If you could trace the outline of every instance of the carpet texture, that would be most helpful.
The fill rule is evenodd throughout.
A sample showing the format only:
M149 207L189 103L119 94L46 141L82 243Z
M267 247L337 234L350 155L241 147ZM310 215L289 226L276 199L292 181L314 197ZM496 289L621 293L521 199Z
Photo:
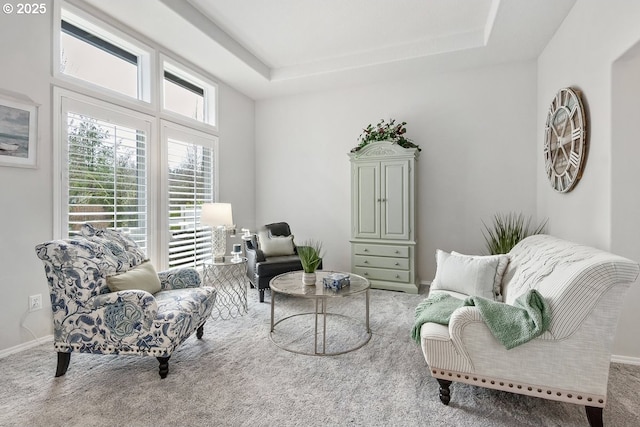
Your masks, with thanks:
M249 314L232 320L208 320L202 341L191 336L171 357L168 378L160 380L156 358L149 357L72 354L67 375L54 379L56 359L51 342L1 359L2 382L0 386L0 426L13 426L343 426L588 426L583 407L453 383L451 404L445 407L438 399L438 384L429 374L419 346L412 341L410 335L415 307L426 296L371 290L371 328L374 334L368 344L352 353L328 357L298 355L279 349L269 338L270 304L259 304L257 290L249 289ZM612 364L607 407L604 412L605 425L618 427L640 425L640 366ZM332 301L328 310L360 318L365 317L363 296ZM277 296L276 318L313 309L312 302ZM290 320L301 325L287 324L289 330L309 330L307 336L295 343L304 346L312 342L311 316L296 316ZM329 337L333 350L340 350L341 339L358 340L363 335L353 331L342 334L338 331Z

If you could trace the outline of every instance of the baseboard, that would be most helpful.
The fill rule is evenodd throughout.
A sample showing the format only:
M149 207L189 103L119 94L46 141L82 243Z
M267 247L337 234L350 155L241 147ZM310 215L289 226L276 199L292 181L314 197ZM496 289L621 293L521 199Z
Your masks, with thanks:
M0 359L7 356L35 347L44 343L53 341L53 335L49 335L24 343L18 345L4 350L0 350Z
M636 365L640 366L640 358L636 357L623 356L617 355L612 355L611 358L611 362L632 365Z

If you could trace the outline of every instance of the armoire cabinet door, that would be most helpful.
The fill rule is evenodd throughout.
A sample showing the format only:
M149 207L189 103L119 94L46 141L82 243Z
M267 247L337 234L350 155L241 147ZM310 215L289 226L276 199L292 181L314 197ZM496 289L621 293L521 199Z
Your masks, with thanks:
M409 238L409 211L410 207L409 168L409 160L402 160L400 161L385 161L381 162L381 211L380 215L381 221L381 231L380 238L402 240Z
M355 230L355 237L362 238L380 238L380 206L381 202L380 191L380 162L362 163L354 166L354 203L353 210Z

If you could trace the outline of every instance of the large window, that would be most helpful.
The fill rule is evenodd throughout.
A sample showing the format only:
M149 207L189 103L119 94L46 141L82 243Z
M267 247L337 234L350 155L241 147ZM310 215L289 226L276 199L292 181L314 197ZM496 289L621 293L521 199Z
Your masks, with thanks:
M203 227L200 223L201 204L214 202L215 191L213 179L215 167L215 149L216 141L213 137L164 122L163 127L163 138L167 154L166 175L167 200L166 207L169 220L170 238L168 244L168 265L171 267L183 265L200 265L211 256L211 231L209 227Z
M200 224L201 204L216 202L217 188L216 84L201 74L128 36L119 25L105 25L76 7L62 3L58 28L60 69L53 73L60 83L72 89L54 88L56 176L61 178L54 188L56 235L63 237L77 235L83 223L123 230L141 245L158 268L201 265L211 257L211 229ZM152 62L160 64L159 70L151 66Z
M122 229L129 233L143 248L147 249L148 213L147 202L148 198L147 141L151 122L119 113L110 109L63 97L61 101L62 106L61 131L63 143L60 162L63 166L63 208L67 214L63 216L66 232L70 236L77 234L82 224L89 223L96 226Z

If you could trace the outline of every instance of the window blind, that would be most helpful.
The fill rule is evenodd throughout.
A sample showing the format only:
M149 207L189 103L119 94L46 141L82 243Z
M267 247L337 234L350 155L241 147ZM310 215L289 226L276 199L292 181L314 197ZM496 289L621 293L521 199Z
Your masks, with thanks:
M70 236L77 234L84 223L89 223L97 227L118 228L128 233L143 249L147 249L147 179L146 132L141 130L104 121L99 118L73 112L67 112L66 122L68 175L68 232Z
M213 186L214 166L213 151L211 147L206 147L192 142L169 138L167 142L168 166L168 208L170 237L168 254L169 258L169 267L184 266L199 266L212 257L211 240L211 228L200 225L200 215L202 204L213 202Z

